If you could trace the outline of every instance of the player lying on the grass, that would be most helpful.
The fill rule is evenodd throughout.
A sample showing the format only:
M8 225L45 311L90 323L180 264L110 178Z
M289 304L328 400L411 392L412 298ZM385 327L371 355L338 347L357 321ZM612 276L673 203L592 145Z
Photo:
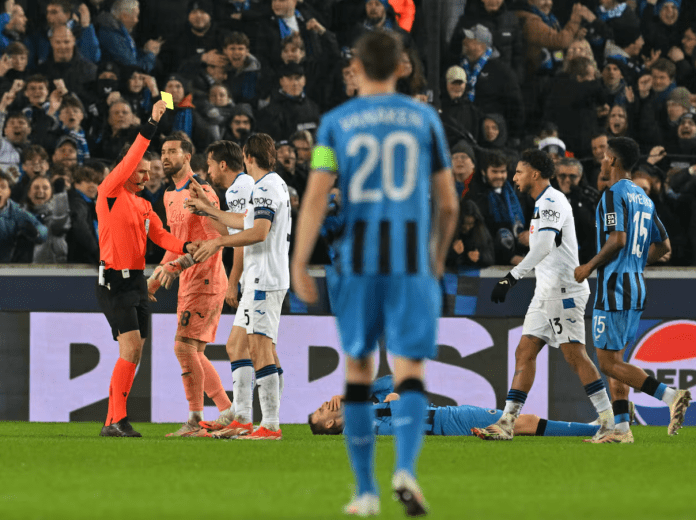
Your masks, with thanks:
M227 280L220 251L204 262L194 263L191 254L180 257L168 251L148 282L148 292L153 295L161 283L168 289L175 278L180 277L177 306L178 324L174 342L174 351L182 369L182 380L189 407L188 420L176 431L166 436L194 436L202 433L198 422L203 421L204 393L213 400L224 420L233 418L234 411L217 372L205 354L206 343L214 341L227 287ZM194 185L200 190L199 196L205 198L210 204L219 205L217 194L207 182L199 178L200 184L195 178L190 165L193 147L184 133L175 133L165 139L161 154L164 173L171 183L164 195L164 205L172 234L185 241L206 240L220 236L220 232L205 217L193 214L186 209L185 202L192 197Z
M588 356L585 347L585 328L584 313L590 290L587 282L575 282L574 270L578 265L578 246L572 209L564 194L549 185L556 169L550 156L541 150L532 149L524 152L517 166L514 181L521 193L529 195L536 200L529 232L529 252L520 263L497 283L490 298L496 303L505 302L506 292L534 268L536 275L536 288L524 320L523 334L515 353L515 371L502 418L486 428L474 430L474 434L485 440L513 440L515 424L534 382L537 356L546 344L560 349L569 365L578 376L598 414L601 428L597 433L597 439L614 430L614 420L611 404L599 372Z
M442 406L428 405L424 431L426 435L451 436L468 436L473 434L472 429L484 428L497 421L502 416L503 411L468 405L452 406ZM514 435L539 436L591 436L599 430L599 425L571 422L552 421L530 414L522 414L514 424ZM392 414L391 403L399 399L399 395L395 393L391 376L385 376L374 381L372 390L373 408L375 414L374 427L376 435L393 435ZM314 435L334 435L341 434L344 428L343 411L343 396L334 396L331 400L324 403L309 416L309 425Z
M589 262L575 269L575 278L580 284L597 268L597 288L592 324L595 347L601 370L609 377L616 425L614 431L593 442L604 443L633 443L633 437L629 427L628 406L629 386L661 400L669 406L670 416L668 435L675 435L682 425L691 397L690 390L669 387L648 374L642 369L624 361L624 348L634 340L646 300L646 287L643 274L646 265L657 261L672 250L668 235L656 212L654 204L644 191L630 180L632 171L641 156L639 146L633 139L621 137L610 139L601 164L602 175L609 174L609 186L604 192L596 210L596 223L598 252Z

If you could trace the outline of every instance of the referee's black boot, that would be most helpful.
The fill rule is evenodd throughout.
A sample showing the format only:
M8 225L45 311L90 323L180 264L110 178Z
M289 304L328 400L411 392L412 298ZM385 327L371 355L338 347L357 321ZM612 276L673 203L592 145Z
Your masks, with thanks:
M134 430L128 420L127 416L119 421L108 426L103 426L100 433L100 436L109 437L143 437L140 433Z

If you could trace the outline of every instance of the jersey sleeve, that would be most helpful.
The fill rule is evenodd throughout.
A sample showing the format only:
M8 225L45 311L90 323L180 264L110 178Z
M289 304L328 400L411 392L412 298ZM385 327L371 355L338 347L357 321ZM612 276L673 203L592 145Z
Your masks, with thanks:
M431 111L430 123L432 144L431 157L432 162L431 169L432 173L436 173L445 169L451 168L451 157L447 140L441 120L433 108Z
M136 139L121 162L105 177L99 188L99 193L108 196L113 194L121 188L130 177L141 160L151 141L139 133Z
M387 375L377 379L373 382L372 389L372 397L378 402L383 402L387 395L394 391L393 383L393 379L391 375Z
M570 208L566 208L560 201L556 200L557 197L542 195L542 199L539 201L535 212L538 211L539 224L538 225L538 232L551 232L560 233L567 217L567 213Z
M317 171L321 171L336 174L338 173L338 166L335 149L331 122L331 118L324 118L318 128L316 138L316 143L312 152L311 169Z
M653 215L651 232L651 236L650 243L659 243L663 242L669 238L669 237L665 228L658 216L656 212Z
M153 242L167 251L174 253L181 254L186 253L183 250L184 242L165 230L160 218L150 206L150 210L146 217L150 220L149 236Z
M616 231L627 232L626 220L628 216L625 194L619 191L616 192L610 189L605 191L605 210L603 226L606 233L610 233Z
M266 219L273 222L276 213L283 202L280 188L270 183L266 183L255 187L253 193L254 215L254 220L261 219Z

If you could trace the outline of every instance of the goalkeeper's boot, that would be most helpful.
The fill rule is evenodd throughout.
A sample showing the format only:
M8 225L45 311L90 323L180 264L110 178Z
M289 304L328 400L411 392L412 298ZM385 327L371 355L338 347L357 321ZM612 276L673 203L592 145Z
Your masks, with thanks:
M237 439L244 440L282 440L282 431L279 429L275 431L267 428L263 426L260 426L252 432L245 435L240 435Z
M223 429L215 431L209 435L215 438L232 439L239 437L241 435L246 435L252 432L253 428L253 423L251 422L243 424L235 420L228 425Z
M100 434L100 436L109 437L143 437L139 432L135 431L129 422L127 415L119 421L110 425L102 427Z
M353 498L353 500L344 507L344 514L361 517L376 516L380 514L380 504L378 496L370 493L364 493L361 495Z
M414 477L405 470L399 470L394 475L392 479L392 487L394 491L394 497L402 503L405 509L406 515L410 517L425 516L427 513L427 505L423 497L423 494Z
M514 431L515 417L509 413L505 413L497 422L485 428L472 428L471 430L472 434L483 440L512 440L514 436Z
M676 435L684 422L686 412L691 400L691 394L689 390L676 390L676 395L673 402L669 407L670 415L670 422L668 426L668 435L671 436Z
M621 432L614 430L614 431L598 439L591 439L584 441L587 442L599 444L602 443L634 443L634 439L631 429L626 432Z
M222 430L228 428L230 424L234 421L234 414L230 413L229 415L222 412L216 420L212 421L199 421L198 425L209 431L215 431Z
M166 437L190 437L197 436L201 429L197 422L187 422L182 425L180 429L175 432L170 433L166 434Z

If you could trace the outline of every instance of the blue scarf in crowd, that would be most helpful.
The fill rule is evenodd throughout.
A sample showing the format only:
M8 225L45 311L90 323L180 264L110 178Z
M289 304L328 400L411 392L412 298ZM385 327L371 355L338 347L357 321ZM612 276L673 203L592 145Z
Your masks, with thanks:
M281 39L282 40L291 35L293 31L287 24L282 17L278 17L278 21ZM297 9L294 14L297 19L300 20L302 19L301 14Z
M488 193L489 209L495 222L508 224L510 229L515 230L518 226L526 227L526 223L520 203L510 182L506 180L499 195L492 188Z
M535 6L530 4L529 6L534 14L540 17L544 22L548 26L554 29L560 29L560 25L556 17L551 13L547 15Z
M180 130L187 134L188 136L192 136L193 119L192 110L191 108L183 108L185 109L178 110L175 115L175 119L173 127L172 132Z
M475 98L475 89L478 77L484 67L492 54L493 49L489 47L477 62L472 67L467 58L463 60L461 64L467 74L469 89L467 96L470 101L473 102Z
M596 12L598 18L604 22L608 21L608 20L621 17L625 11L627 7L627 3L621 3L611 10L607 10L602 6L599 7Z
M240 6L240 4L236 2L233 2L232 5L235 9L237 12L249 10L250 8L250 0L245 0L243 6Z

